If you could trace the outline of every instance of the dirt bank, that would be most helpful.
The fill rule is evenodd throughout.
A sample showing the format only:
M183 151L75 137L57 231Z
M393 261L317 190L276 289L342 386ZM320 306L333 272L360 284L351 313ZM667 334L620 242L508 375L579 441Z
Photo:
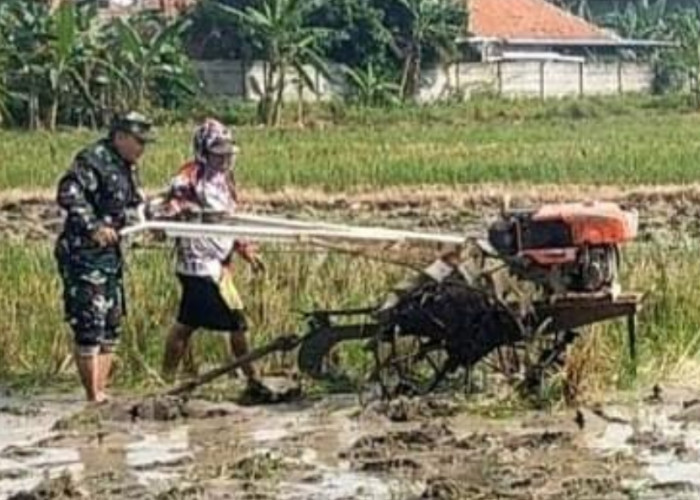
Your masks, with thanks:
M482 185L459 188L419 187L356 191L347 194L325 193L321 191L290 189L274 193L265 193L253 190L246 193L241 210L251 212L361 224L378 224L400 228L419 228L454 231L466 234L481 234L488 221L497 216L503 197L510 197L512 206L531 206L539 203L594 199L615 201L638 210L640 214L642 238L664 240L670 235L675 242L678 236L696 238L700 233L700 185L641 187L627 190L610 186L516 186ZM44 240L51 237L60 228L61 214L47 191L33 193L9 191L0 194L0 237L11 240Z

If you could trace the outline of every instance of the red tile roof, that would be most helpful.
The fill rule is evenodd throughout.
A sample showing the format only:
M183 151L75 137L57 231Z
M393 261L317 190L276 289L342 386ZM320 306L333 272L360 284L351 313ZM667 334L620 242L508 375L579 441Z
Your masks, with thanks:
M553 5L544 0L467 0L469 11L469 31L473 36L484 37L534 39L538 38L570 39L610 39L611 35L587 21Z

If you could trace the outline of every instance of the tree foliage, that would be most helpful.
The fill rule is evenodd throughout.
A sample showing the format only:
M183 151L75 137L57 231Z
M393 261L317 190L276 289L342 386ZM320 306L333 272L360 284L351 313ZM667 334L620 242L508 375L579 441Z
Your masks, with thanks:
M113 109L133 106L170 105L192 91L192 74L188 70L189 64L180 39L187 24L183 19L171 22L152 16L147 23L141 18L121 18L109 22L99 17L96 2L63 1L55 9L46 1L3 0L0 4L0 68L3 76L0 80L0 112L4 117L32 128L54 129L59 123L98 125L106 120Z

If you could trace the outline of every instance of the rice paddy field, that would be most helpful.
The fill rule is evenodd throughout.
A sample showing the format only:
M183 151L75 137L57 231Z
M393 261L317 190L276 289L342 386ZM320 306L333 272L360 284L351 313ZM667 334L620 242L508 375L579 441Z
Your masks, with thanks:
M700 116L683 107L666 105L664 100L640 99L635 100L565 101L550 103L480 103L450 107L364 112L355 111L339 118L322 114L305 129L268 130L243 125L236 130L242 151L239 162L239 180L247 187L271 191L293 187L313 187L328 191L346 191L359 188L433 184L455 186L467 183L519 183L613 184L624 185L686 183L697 181L700 177L697 160L700 155ZM95 133L74 131L51 134L0 131L0 190L50 188L80 146L97 137ZM161 187L170 174L190 155L192 126L161 126L159 141L148 152L143 160L142 179L149 187Z
M631 374L624 337L620 325L598 326L576 346L573 358L586 357L574 366L586 372L585 385L596 391L677 377L700 376L700 313L697 287L700 271L696 251L698 196L686 186L700 182L700 116L685 107L656 99L631 98L616 100L533 102L482 102L451 107L405 109L384 112L348 110L341 119L318 111L310 127L267 130L245 124L236 128L242 151L237 169L244 200L250 192L246 209L344 221L458 231L483 231L492 204L478 196L498 185L501 192L517 195L527 191L530 204L552 197L571 200L616 194L640 210L645 238L628 249L624 287L649 293L640 326L640 365L635 379ZM71 130L54 134L0 130L0 189L4 198L0 255L0 377L13 381L38 383L72 372L69 335L61 317L60 289L50 250L57 220L26 238L23 220L12 213L26 201L50 208L53 185L78 148L99 136L96 132ZM379 300L407 271L390 265L346 256L263 247L270 273L257 280L241 265L237 275L251 317L253 342L260 345L275 334L299 330L304 326L297 311L315 307L356 306ZM178 289L167 250L129 250L127 279L130 301L128 326L116 372L117 380L127 386L152 383L161 362L163 338L175 315ZM159 141L147 152L141 168L143 182L149 189L158 189L189 155L191 125L159 126ZM221 361L226 354L224 339L203 335L197 338L197 359L206 364ZM292 359L272 359L266 369L290 368ZM278 198L280 193L307 193L294 201ZM430 193L439 193L441 206L437 206ZM635 188L645 189L643 196L634 196ZM468 190L470 200L459 198Z
M241 154L237 171L243 211L346 223L482 235L507 195L515 206L592 199L615 201L640 212L640 237L623 249L622 288L646 294L638 322L637 364L632 363L624 320L588 327L569 349L565 364L533 400L499 379L483 377L485 362L474 373L468 391L454 390L423 397L377 400L352 382L370 371L372 359L359 343L344 345L331 360L351 375L349 383L319 384L297 376L294 355L273 355L256 364L266 383L301 386L299 399L248 407L239 399L242 382L223 378L183 398L153 395L164 388L160 373L165 335L175 316L179 294L170 244L147 239L125 242L128 317L113 371L112 400L102 405L85 405L71 356L71 336L62 314L61 290L51 249L63 215L52 200L55 182L77 149L100 136L95 131L69 130L54 134L0 130L0 429L0 498L63 499L228 499L297 500L554 499L649 500L698 498L700 491L700 290L700 116L680 98L625 98L533 102L482 100L451 106L381 110L361 110L328 106L311 109L307 126L265 130L236 119ZM265 245L260 248L268 270L260 277L239 262L234 276L249 315L251 342L258 347L280 334L304 332L301 311L377 305L410 271L402 264L425 265L433 260L438 248L335 248ZM170 124L161 115L160 140L146 154L140 173L148 191L158 190L189 155L191 125ZM229 355L224 336L196 334L192 364L182 377L225 362Z

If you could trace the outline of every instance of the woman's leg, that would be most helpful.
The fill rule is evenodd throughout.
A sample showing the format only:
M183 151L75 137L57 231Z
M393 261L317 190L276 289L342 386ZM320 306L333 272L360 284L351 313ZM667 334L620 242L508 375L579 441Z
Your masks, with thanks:
M195 329L192 327L176 322L171 328L166 341L165 352L163 364L163 374L166 379L171 380L175 377L178 367L188 348L190 339Z

